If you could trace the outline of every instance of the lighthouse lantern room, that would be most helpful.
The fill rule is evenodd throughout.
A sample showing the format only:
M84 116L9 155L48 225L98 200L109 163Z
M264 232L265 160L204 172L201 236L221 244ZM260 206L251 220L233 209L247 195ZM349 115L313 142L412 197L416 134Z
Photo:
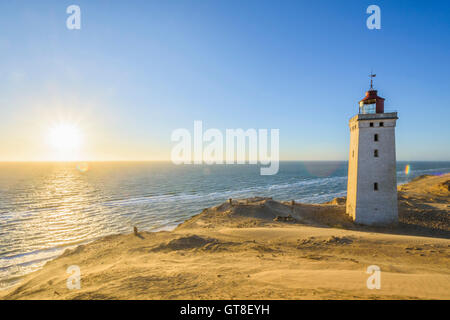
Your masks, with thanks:
M385 99L377 95L377 90L373 90L373 79L376 75L371 73L370 78L371 76L371 81L370 90L366 92L366 96L359 102L359 114L363 114L384 113L384 103Z

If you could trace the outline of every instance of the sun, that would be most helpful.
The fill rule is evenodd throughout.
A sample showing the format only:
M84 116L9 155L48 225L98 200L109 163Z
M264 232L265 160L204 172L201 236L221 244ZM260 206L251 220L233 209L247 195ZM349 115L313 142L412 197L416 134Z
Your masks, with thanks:
M57 154L57 158L60 160L75 160L74 158L76 157L80 147L82 143L82 135L80 130L75 124L65 123L59 123L49 128L47 137L48 143Z

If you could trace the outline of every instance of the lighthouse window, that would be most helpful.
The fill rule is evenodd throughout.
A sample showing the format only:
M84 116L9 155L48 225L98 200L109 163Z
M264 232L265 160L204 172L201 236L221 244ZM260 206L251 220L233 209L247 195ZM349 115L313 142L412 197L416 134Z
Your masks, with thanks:
M374 151L374 157L378 157L378 151L376 148Z
M376 181L374 184L374 191L378 191L378 184Z
M359 113L364 114L372 114L376 113L376 104L374 103L370 104L366 104L362 103L361 105L360 103Z
M378 134L375 134L374 137L374 141L378 141Z
M380 122L379 126L382 127L384 126L384 122Z

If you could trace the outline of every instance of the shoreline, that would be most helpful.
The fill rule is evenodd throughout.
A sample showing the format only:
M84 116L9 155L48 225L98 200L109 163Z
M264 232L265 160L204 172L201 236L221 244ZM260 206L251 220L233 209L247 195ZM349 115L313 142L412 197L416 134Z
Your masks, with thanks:
M186 288L193 284L203 287L203 298L282 298L285 291L276 289L277 282L281 281L290 295L286 298L331 298L328 291L313 291L316 286L325 285L331 275L339 277L339 269L343 270L344 276L360 278L365 276L363 270L356 271L354 263L360 264L361 255L370 260L377 257L365 254L363 249L377 251L380 246L390 253L382 259L383 270L388 270L388 278L398 282L409 274L417 275L410 281L435 283L438 278L447 292L436 291L447 297L450 290L449 264L450 230L448 223L449 209L440 200L448 201L448 194L437 187L449 179L450 173L442 176L426 176L417 178L409 183L399 186L399 208L403 220L397 227L367 227L354 225L346 216L342 200L336 199L324 204L307 204L297 203L293 209L287 201L276 201L266 198L239 199L231 206L226 203L207 209L181 223L171 231L149 232L139 232L139 237L132 234L111 235L78 246L47 262L43 268L25 276L19 284L0 291L0 299L83 299L110 298L129 299L192 298ZM215 289L218 279L223 280L243 268L250 278L260 275L249 296L241 295L233 289L231 276L225 290L230 295L222 295ZM64 266L80 262L83 286L80 292L68 290L65 286L67 275ZM361 298L375 298L373 292L360 287L354 288L348 283L337 282L339 297L348 299L352 293ZM310 283L311 291L299 293L300 287L289 288L290 283L267 271L280 269L293 282ZM147 289L166 279L166 286L158 286L158 290L145 291L136 283L128 283L127 276L132 273L136 278L143 277ZM197 273L192 270L192 263L203 268L210 265L215 272L205 271L210 280L209 285L203 284ZM124 292L102 288L104 281L125 287ZM391 287L388 295L383 294L382 298L405 298ZM428 221L418 219L422 214L413 215L415 211L426 212L434 218ZM292 266L292 261L300 261L309 267L301 271ZM172 296L165 294L165 289L177 285ZM438 298L431 289L424 292L431 298ZM425 298L427 296L410 294L406 298ZM428 208L430 199L435 199L435 208ZM248 259L254 259L260 264L248 265ZM173 269L176 278L164 271ZM400 262L389 261L396 257L401 257ZM114 276L114 269L120 270L119 275ZM285 219L291 214L295 221ZM265 259L280 261L272 264ZM423 259L431 259L434 264L428 262ZM342 266L335 270L334 264ZM407 243L418 243L417 247ZM377 256L383 253L373 253Z

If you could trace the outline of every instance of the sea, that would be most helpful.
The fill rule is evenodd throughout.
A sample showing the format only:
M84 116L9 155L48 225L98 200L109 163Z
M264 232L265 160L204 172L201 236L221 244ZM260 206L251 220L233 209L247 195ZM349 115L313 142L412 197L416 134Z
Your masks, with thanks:
M311 162L281 162L278 174L271 176L262 176L258 165L177 165L167 162L15 163L0 163L0 289L8 288L18 282L23 276L40 268L48 261L60 255L64 250L108 235L132 232L134 225L140 230L151 231L170 230L205 208L219 204L230 198L243 198L257 196L272 197L277 200L293 200L306 203L321 203L346 195L347 171L347 162L315 161ZM450 172L450 162L397 162L397 184L402 184L420 175L427 174L437 175Z

